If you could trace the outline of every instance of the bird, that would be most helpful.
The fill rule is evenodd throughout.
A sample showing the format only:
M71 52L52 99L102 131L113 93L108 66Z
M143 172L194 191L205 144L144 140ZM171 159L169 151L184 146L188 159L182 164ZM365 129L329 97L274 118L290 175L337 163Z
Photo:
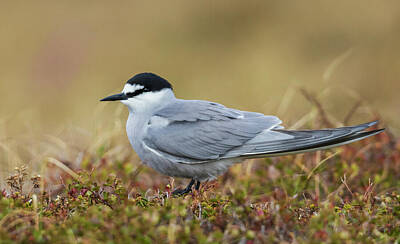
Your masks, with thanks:
M282 122L278 117L255 112L243 111L227 107L218 103L202 100L187 100L176 98L171 84L165 79L153 73L140 73L135 75L126 82L121 93L105 97L99 101L119 101L128 107L129 113L126 125L127 136L132 147L139 157L142 163L165 175L190 179L189 183L184 189L179 188L173 191L173 195L183 195L191 192L194 185L197 191L202 182L213 180L227 171L231 165L253 158L264 158L322 150L347 144L381 133L385 129L366 130L379 122L377 121L345 127L315 130L287 130L282 126Z

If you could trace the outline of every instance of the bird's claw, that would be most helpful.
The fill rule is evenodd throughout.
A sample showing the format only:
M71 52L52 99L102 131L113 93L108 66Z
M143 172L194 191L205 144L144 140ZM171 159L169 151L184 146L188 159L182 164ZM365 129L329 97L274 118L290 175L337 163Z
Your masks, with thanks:
M179 189L174 190L172 193L173 196L182 196L187 194L191 192L192 191L191 187L189 190L188 188L182 189L179 188Z

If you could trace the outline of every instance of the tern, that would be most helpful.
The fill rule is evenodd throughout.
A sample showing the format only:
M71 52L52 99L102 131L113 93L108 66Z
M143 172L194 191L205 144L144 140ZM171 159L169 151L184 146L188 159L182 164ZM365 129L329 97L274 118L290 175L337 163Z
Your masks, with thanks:
M127 81L121 93L105 97L99 101L119 101L128 107L129 113L126 125L126 131L131 145L141 159L142 163L165 175L192 179L186 188L174 190L173 194L182 195L191 192L194 184L197 191L201 182L212 180L227 171L229 167L246 159L255 158L262 158L315 151L339 146L354 142L381 133L385 129L371 130L366 131L378 121L358 125L338 128L315 130L285 130L279 117L229 108L214 102L199 100L185 100L176 98L171 84L165 79L153 73L139 73Z

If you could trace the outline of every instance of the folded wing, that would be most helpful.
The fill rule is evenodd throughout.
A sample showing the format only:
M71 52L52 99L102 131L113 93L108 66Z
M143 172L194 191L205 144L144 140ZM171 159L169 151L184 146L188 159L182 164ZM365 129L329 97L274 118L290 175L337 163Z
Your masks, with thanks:
M227 108L222 105L205 101L185 101L179 100L154 114L169 121L165 126L149 126L144 143L164 156L175 162L192 164L225 159L238 159L275 156L319 150L347 144L379 133L384 130L364 131L377 123L376 121L355 126L318 130L301 130L295 131L285 130L280 125L281 121L276 116L268 116L258 113L241 111Z
M271 116L266 116L258 113L244 112L227 108L219 104L203 101L191 101L179 102L179 101L157 112L154 116L159 116L168 120L169 122L166 126L158 127L160 126L149 127L144 142L147 146L165 155L173 156L173 159L182 163L215 160L219 159L228 152L243 145L248 141L252 139L265 130L276 128L281 122L277 117Z

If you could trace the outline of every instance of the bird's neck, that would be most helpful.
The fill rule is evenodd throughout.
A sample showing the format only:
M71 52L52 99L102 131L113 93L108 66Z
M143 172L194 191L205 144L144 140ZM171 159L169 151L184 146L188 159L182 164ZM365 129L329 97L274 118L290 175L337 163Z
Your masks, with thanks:
M165 89L156 93L152 93L141 95L134 99L125 103L129 109L129 115L126 126L127 133L130 141L135 150L140 147L139 143L146 132L148 123L153 115L159 110L176 100L176 99L171 89Z

